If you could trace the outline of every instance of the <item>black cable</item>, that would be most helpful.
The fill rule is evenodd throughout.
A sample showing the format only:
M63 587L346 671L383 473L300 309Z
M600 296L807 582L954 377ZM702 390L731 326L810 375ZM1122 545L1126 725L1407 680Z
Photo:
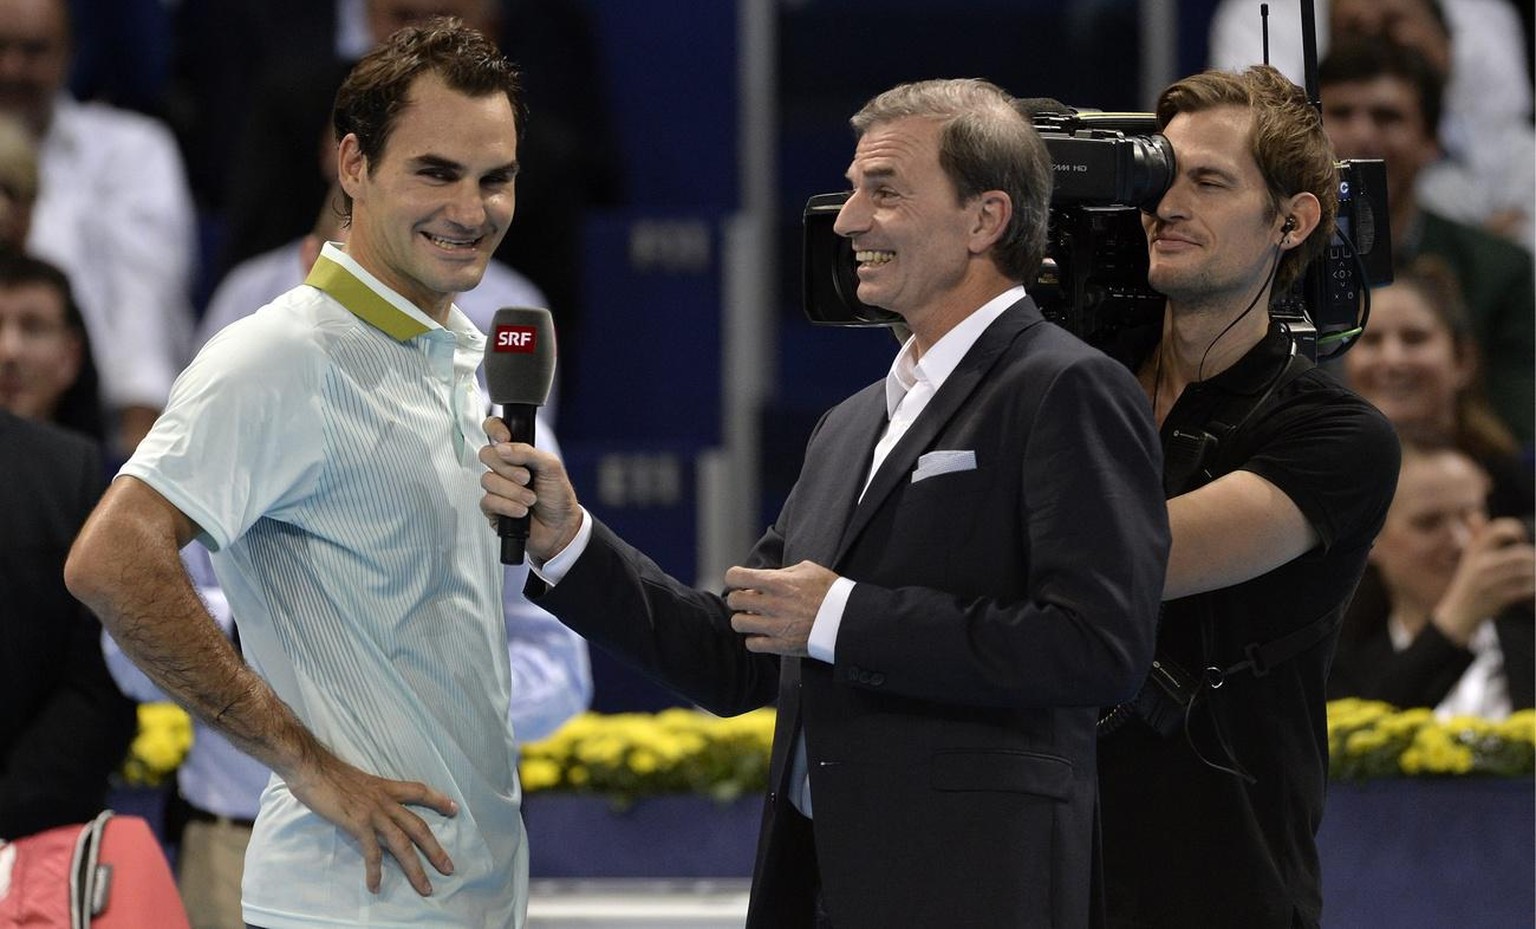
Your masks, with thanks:
M1244 311L1226 325L1208 345L1202 355L1197 368L1197 375L1195 381L1203 381L1203 367L1207 357L1218 341L1223 337L1255 307L1262 296L1272 288L1278 269L1278 265L1282 251L1277 244L1275 251L1275 257L1265 282L1256 293Z

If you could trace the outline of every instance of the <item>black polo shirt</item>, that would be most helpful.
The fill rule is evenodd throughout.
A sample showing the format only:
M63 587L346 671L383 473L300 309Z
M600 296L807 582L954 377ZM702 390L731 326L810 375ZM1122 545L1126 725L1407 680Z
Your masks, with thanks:
M1197 698L1186 733L1163 739L1136 722L1100 740L1100 762L1107 903L1111 926L1289 928L1319 924L1321 887L1315 837L1322 813L1327 769L1325 682L1337 631L1328 638L1259 677L1242 672ZM1322 539L1314 549L1266 574L1235 586L1166 603L1157 650L1189 669L1238 664L1248 645L1262 645L1344 609L1363 571L1369 546L1380 528L1395 487L1400 452L1393 429L1380 412L1316 367L1279 383L1291 355L1289 337L1274 323L1266 337L1225 372L1186 387L1161 428L1166 450L1176 431L1196 435L1232 409L1244 410L1275 387L1240 427L1220 438L1212 472L1251 471L1275 485L1297 505ZM1251 781L1215 768L1206 761L1247 772Z

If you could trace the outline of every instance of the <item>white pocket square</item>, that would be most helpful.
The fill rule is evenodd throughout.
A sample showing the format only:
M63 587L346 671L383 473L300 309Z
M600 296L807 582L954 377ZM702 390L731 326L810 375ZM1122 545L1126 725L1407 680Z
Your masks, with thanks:
M937 475L966 470L975 470L977 466L974 450L937 450L920 456L911 477L912 484Z

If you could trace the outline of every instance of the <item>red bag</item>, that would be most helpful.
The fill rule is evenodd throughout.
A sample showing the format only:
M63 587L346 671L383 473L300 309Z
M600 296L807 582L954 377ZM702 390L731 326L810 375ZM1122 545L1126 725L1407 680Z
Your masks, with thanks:
M119 816L107 810L88 824L63 826L0 845L0 929L137 929L154 925L157 929L191 929L163 851L146 821L136 816Z

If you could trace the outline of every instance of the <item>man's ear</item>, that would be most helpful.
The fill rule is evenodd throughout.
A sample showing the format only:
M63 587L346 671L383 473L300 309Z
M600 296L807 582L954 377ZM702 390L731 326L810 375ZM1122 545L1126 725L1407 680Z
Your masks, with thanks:
M993 246L1003 235L1011 219L1013 210L1011 199L1007 193L999 190L989 190L981 193L974 199L975 218L971 232L970 251L974 254L983 254Z
M1294 195L1281 202L1279 210L1280 216L1277 220L1279 227L1279 244L1282 249L1293 248L1303 243L1317 227L1321 219L1321 205L1316 196L1308 191Z
M368 169L368 160L361 150L359 142L355 134L349 133L338 143L336 163L337 182L349 197L357 198Z

